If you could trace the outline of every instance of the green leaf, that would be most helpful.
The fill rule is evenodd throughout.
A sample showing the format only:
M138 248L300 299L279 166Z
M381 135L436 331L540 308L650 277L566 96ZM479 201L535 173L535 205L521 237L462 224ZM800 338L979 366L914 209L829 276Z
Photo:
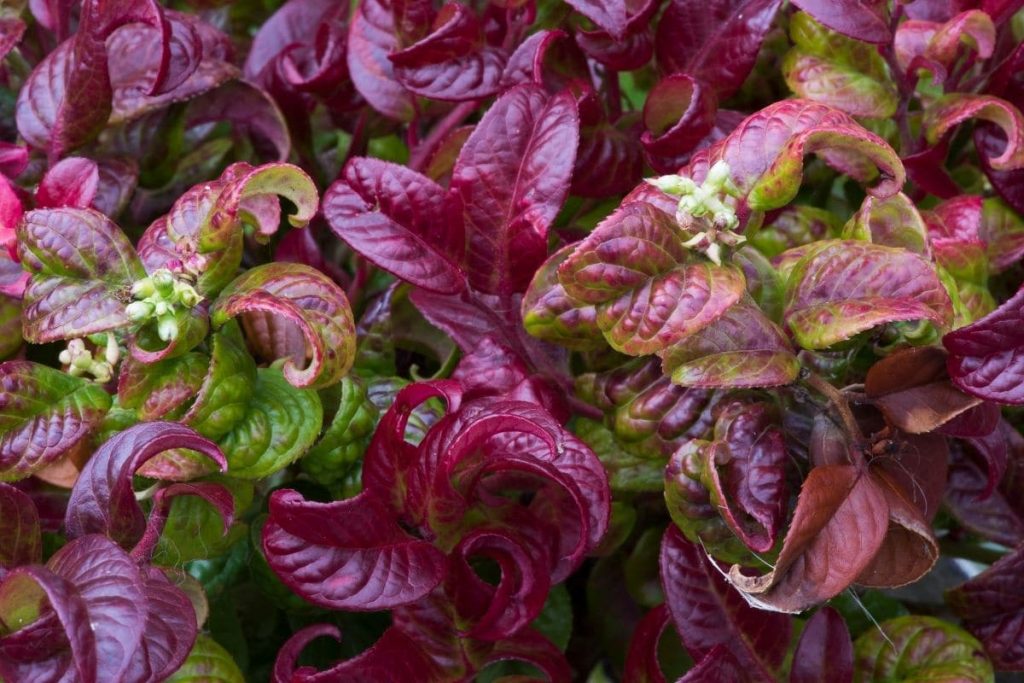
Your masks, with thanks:
M22 336L21 301L0 294L0 360L10 356L22 346L23 341Z
M224 326L212 335L211 360L205 378L194 403L181 421L190 426L204 436L216 441L227 434L244 415L256 383L256 366L246 347L237 324L232 323Z
M24 337L33 344L80 337L124 326L129 322L125 312L131 284L146 275L133 247L121 230L107 217L92 209L59 208L29 211L17 226L18 250L23 266L32 276L24 295L23 323Z
M279 368L258 369L256 385L245 415L219 443L229 462L228 474L233 477L248 479L264 478L282 469L302 456L314 442L322 426L322 409L319 397L314 390L296 388L286 381Z
M907 196L901 192L883 199L871 196L866 197L861 207L851 218L843 228L842 239L865 241L880 245L903 248L913 252L927 256L929 252L927 228L921 215L914 204Z
M227 651L209 636L200 634L197 638L192 650L183 665L168 679L168 683L245 683L245 679L240 669Z
M886 118L895 114L898 102L897 90L888 75L885 63L876 46L852 39L826 28L805 12L797 12L790 20L790 35L795 44L782 61L782 71L789 88L801 97L833 106L851 115L872 118Z
M139 418L144 421L163 419L173 420L180 416L179 411L198 393L206 376L210 360L205 354L193 352L185 355L149 364L140 363L130 356L123 361L118 381L118 401L123 408L137 410Z
M301 462L303 470L315 481L329 487L336 485L351 477L358 468L358 464L374 432L380 413L368 397L365 382L357 378L346 377L336 386L339 396L338 408L321 438L303 457Z
M100 386L51 368L29 361L8 361L0 365L0 482L22 479L83 445L98 426L111 404L111 398Z
M550 640L560 649L564 651L568 646L572 634L573 624L573 614L570 596L564 584L558 584L551 589L542 611L534 620L531 625Z
M154 563L167 566L179 566L185 562L216 557L224 554L238 541L244 538L248 532L248 525L236 522L224 533L221 513L202 496L182 495L174 498L161 536L154 555ZM248 481L214 475L203 480L220 484L229 490L234 501L235 519L240 518L253 502L253 484Z
M855 643L855 683L914 681L956 681L960 683L992 683L994 679L993 668L980 643L968 633L949 623L933 617L912 615L891 619L864 633Z
M573 432L592 449L608 473L609 485L613 491L640 492L653 492L662 491L663 485L664 459L645 457L634 453L618 441L613 433L601 423L581 418L574 421Z

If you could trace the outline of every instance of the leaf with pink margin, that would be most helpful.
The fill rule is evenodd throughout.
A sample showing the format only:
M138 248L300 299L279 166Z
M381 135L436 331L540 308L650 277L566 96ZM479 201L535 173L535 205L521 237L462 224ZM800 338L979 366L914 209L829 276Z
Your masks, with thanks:
M761 576L746 576L739 565L733 565L727 577L751 604L759 608L789 613L800 612L837 595L854 583L871 564L883 543L889 527L889 507L885 493L867 472L850 465L829 464L814 467L803 483L792 520L776 563L770 572Z
M658 660L659 643L671 621L667 606L663 603L647 612L633 630L624 667L623 680L627 683L667 683Z
M832 29L851 38L868 43L879 44L888 43L892 38L884 5L876 0L799 0L793 4L812 16L819 22Z
M29 495L8 484L0 483L0 582L7 570L23 565L40 563L42 557L42 541L39 515L34 503Z
M628 8L626 0L572 0L569 4L577 11L592 21L603 30L616 39L623 39L628 23Z
M192 398L197 394L206 376L210 359L198 351L150 364L142 364L130 356L122 361L117 387L118 403L120 407L135 410L142 421L158 420L187 406Z
M720 570L699 546L686 540L677 528L669 526L663 539L659 559L661 578L667 605L677 632L690 655L699 662L718 648L724 649L733 656L752 681L774 681L786 655L791 631L791 619L782 615L760 611L748 605L737 591L725 581Z
M0 61L2 61L12 49L18 45L25 31L25 23L19 19L13 18L4 18L0 20Z
M88 208L97 194L99 182L99 172L97 164L93 160L79 157L66 157L50 168L42 178L36 191L36 208L41 209L62 207L81 208Z
M949 352L947 367L953 383L964 392L980 398L1006 404L1024 404L1024 345L1022 313L1024 309L1024 287L1012 297L987 316L969 325L950 332L943 337L943 344Z
M982 169L994 188L1005 201L1019 213L1024 213L1024 178L1024 169L1005 171L994 168L990 160L998 155L1005 148L1005 136L995 124L983 123L975 127L973 138Z
M924 220L914 204L904 193L900 192L887 198L882 199L868 195L858 210L843 227L842 238L860 240L885 246L902 248L927 257L930 253L928 238L928 229Z
M922 126L927 142L931 145L935 145L942 141L953 128L970 119L979 119L996 124L1002 129L1006 141L999 156L987 156L987 162L993 168L1000 171L1014 170L1024 166L1024 119L1019 111L1013 104L996 97L962 93L953 93L940 97L924 109Z
M656 52L658 63L664 73L687 73L711 85L720 99L727 98L738 90L754 66L763 41L772 27L781 3L777 0L717 0L708 4L695 3L690 0L672 0L658 23L656 38Z
M778 386L792 383L799 373L800 365L786 335L750 300L738 302L725 311L723 315L708 326L659 352L664 373L671 376L673 383L688 387L703 388L741 388Z
M835 609L826 606L818 610L805 626L796 647L789 679L789 683L852 683L854 664L853 645L848 628L842 617Z
M834 106L853 116L869 118L889 118L895 114L899 100L896 87L889 77L885 62L875 46L863 43L827 29L806 13L800 12L791 17L789 29L791 38L795 45L784 57L781 67L787 86L800 97Z
M326 275L304 264L277 262L262 265L248 270L224 288L211 311L211 319L215 328L219 328L232 318L240 315L244 326L248 313L266 313L286 320L300 331L307 345L300 361L309 358L309 364L302 368L293 356L286 361L283 370L285 378L295 387L325 387L335 383L351 369L355 354L355 327L350 306L344 292Z
M681 172L699 182L703 181L711 165L723 159L729 166L731 178L741 190L744 204L753 210L762 211L783 207L795 198L802 179L803 157L810 153L817 153L830 163L852 159L867 160L882 177L867 193L882 198L890 196L901 188L905 180L904 168L894 150L883 140L860 126L848 115L829 106L804 100L794 99L772 104L746 119L724 139L697 153ZM866 176L856 167L849 167L850 175L862 182L870 181L872 176Z
M933 266L919 255L901 249L859 242L829 240L813 244L789 273L786 287L785 312L786 323L801 348L823 349L883 323L911 320L928 320L947 330L953 319L952 303Z
M396 9L383 0L361 0L355 10L350 23L347 48L347 61L352 80L359 92L375 110L392 119L399 121L410 121L414 114L414 97L397 80L389 55L401 48L399 19L395 19Z
M17 228L19 256L24 268L33 275L24 295L23 328L26 340L37 343L75 338L128 325L125 307L129 300L128 290L133 282L146 275L132 245L118 227L105 216L91 209L57 208L27 212Z
M579 132L579 117L570 93L549 96L540 86L524 84L507 91L486 113L462 148L451 179L452 195L460 200L465 223L467 244L466 266L470 282L476 289L489 293L523 292L536 269L547 255L547 232L567 195L576 156Z
M297 658L303 648L315 638L327 635L339 641L342 633L335 626L323 624L306 627L291 637L279 652L275 664L273 678L274 683L329 683L333 681L346 681L352 683L404 683L413 680L429 683L441 683L445 678L443 671L415 640L395 627L390 628L367 650L324 671L316 671L309 667L296 668Z
M88 613L88 622L95 636L97 661L97 675L100 680L116 681L122 679L143 637L147 607L140 569L133 559L110 539L97 533L74 539L58 551L46 564L49 569L72 584L83 601Z
M206 503L213 514L201 517L203 523L219 517L221 535L226 535L234 522L235 512L235 500L227 485L210 481L172 483L158 489L153 498L153 502L143 535L131 552L132 557L140 562L152 562L159 541L167 526L168 518L172 513L172 506L175 499L186 496L198 498ZM205 540L202 534L205 529L199 531L200 542ZM215 552L210 552L207 556L213 556Z
M362 611L387 609L418 600L440 583L444 574L444 554L429 542L412 537L399 526L392 513L380 498L365 491L355 498L329 503L305 501L299 493L285 490L274 493L270 500L270 516L263 531L263 551L270 566L291 590L310 602L326 608Z
M173 448L187 448L199 452L218 464L223 472L228 466L218 446L190 428L180 424L164 422L150 422L135 425L118 433L97 449L82 471L69 500L65 524L68 536L73 539L92 533L103 533L127 549L133 547L141 537L145 528L145 518L132 489L132 477L144 463L159 454Z
M573 254L577 245L573 244L564 247L548 258L537 271L522 301L523 324L528 332L537 338L575 350L594 350L604 346L601 330L597 324L597 313L594 305L582 304L569 297L558 278L558 270L562 263Z
M1020 670L1024 665L1024 603L1017 588L1021 574L1024 569L1024 549L1019 548L1000 559L982 573L946 593L948 603L962 620L965 628L981 641L993 663L999 670Z
M0 657L0 675L11 681L49 679L62 680L66 677L88 683L97 683L97 669L96 638L89 624L88 612L84 601L70 582L42 566L30 565L15 569L0 582L0 616L7 623L11 612L29 609L29 613L37 612L44 597L55 615L70 650L70 655L64 653L55 657L17 664L6 656ZM10 642L33 627L30 625L0 637L0 655L13 644ZM33 644L49 654L54 647L52 642Z
M488 97L499 92L501 78L509 56L505 50L487 44L484 39L484 26L471 9L458 3L447 3L441 9L434 20L432 32L417 42L389 55L397 81L409 91L421 96L444 101L464 101Z
M463 237L460 224L449 217L445 200L446 192L440 185L404 166L369 158L355 158L346 165L339 180L333 184L324 196L323 212L333 232L370 261L401 279L421 288L447 294L457 293L465 287L465 276L458 264L462 257Z
M621 207L598 226L558 268L558 279L568 296L580 304L595 306L597 324L613 348L633 356L658 352L711 324L741 298L745 285L742 271L730 265L715 266L684 246L687 237L670 216L644 202L632 202Z
M641 142L647 155L672 157L688 152L710 133L714 126L717 103L712 89L706 84L686 74L676 73L668 76L657 83L649 92L643 108L644 133L641 137Z
M144 566L141 570L147 605L147 611L143 637L125 674L124 683L142 683L165 680L178 670L185 661L196 638L198 629L194 608L189 599L179 588L172 584L161 570L152 566Z
M996 39L996 30L991 17L982 10L968 10L957 15L939 27L931 38L925 52L925 56L948 67L952 65L962 45L966 46L975 51L980 59L987 59L992 56Z
M7 361L0 366L0 480L15 480L23 478L84 446L103 418L111 403L110 396L98 385L43 365L27 361Z

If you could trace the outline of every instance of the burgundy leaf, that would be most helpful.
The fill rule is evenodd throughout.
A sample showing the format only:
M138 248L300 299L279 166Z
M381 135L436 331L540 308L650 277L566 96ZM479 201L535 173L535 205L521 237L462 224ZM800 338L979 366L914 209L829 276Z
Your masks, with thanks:
M637 144L640 128L635 116L623 116L614 125L604 120L597 124L581 128L576 163L572 174L571 193L579 196L600 198L626 194L641 180L644 168L644 157L642 148Z
M387 56L394 68L394 74L399 83L413 93L438 100L461 101L483 98L498 93L508 56L504 50L487 45L484 41L483 26L471 9L459 3L447 3L440 11L434 21L434 30L421 40Z
M686 73L712 86L720 99L728 98L740 87L755 64L761 45L772 26L781 3L777 0L716 0L708 5L689 0L672 0L657 25L656 51L659 64L665 73Z
M68 157L55 164L43 177L36 192L36 208L40 209L61 207L86 208L91 204L97 193L99 181L98 165L93 160L77 157Z
M1018 498L1012 491L1007 493L1000 488L990 492L991 475L973 458L967 455L962 448L956 447L952 449L952 461L949 472L949 479L944 501L947 509L964 528L987 539L1011 547L1024 542L1024 515L1018 503Z
M432 181L405 167L373 159L356 158L347 164L339 181L332 185L324 197L323 211L333 232L369 260L407 282L431 291L450 294L459 292L465 285L465 276L457 264L461 260L463 239L461 226L447 215L444 189Z
M547 232L568 192L579 137L579 121L574 102L568 92L550 97L537 85L520 85L507 92L488 111L463 146L453 173L451 184L453 196L459 199L464 213L468 248L467 267L470 283L477 289L490 293L522 292L547 253Z
M0 61L2 61L13 48L20 42L26 28L24 22L15 18L5 18L0 20Z
M144 590L148 606L143 634L140 646L136 651L123 680L127 683L142 683L164 680L178 670L187 658L196 638L198 629L194 608L187 596L167 578L163 571L153 566L146 566L141 569Z
M981 641L996 667L1002 670L1021 670L1024 666L1024 603L1019 590L1019 578L1024 568L1024 549L1019 548L995 563L985 571L947 593L947 599L956 613L964 622L964 626Z
M786 612L800 612L836 595L853 583L870 565L884 542L889 523L888 505L885 491L867 474L850 465L835 464L815 467L804 481L791 524L774 568L762 577L745 576L737 564L731 569L728 579L758 607Z
M172 448L187 448L200 452L226 470L227 464L219 448L190 428L180 424L161 422L140 423L120 432L103 444L93 455L84 468L72 492L65 521L68 536L74 539L92 533L104 533L125 548L132 548L142 536L145 526L145 518L132 490L132 477L145 462L157 455Z
M964 392L983 399L1016 405L1024 402L1024 341L1021 337L1022 325L1021 315L1024 310L1024 287L990 314L972 324L946 334L943 338L943 344L949 352L947 365L952 382Z
M676 683L715 683L726 680L735 681L745 680L750 677L749 672L741 667L729 650L722 646L716 646Z
M322 387L336 383L351 368L355 353L355 325L347 298L342 290L326 275L308 266L293 263L275 262L252 268L234 280L222 291L211 312L211 320L215 328L219 328L231 318L241 316L244 327L251 314L268 314L300 330L306 346L298 357L289 357L283 368L284 377L295 387ZM300 364L308 358L310 363L305 368Z
M612 69L625 71L629 71L641 68L649 62L654 53L654 42L652 26L642 24L636 28L630 28L620 41L604 31L578 31L575 35L576 42L587 55ZM648 0L644 5L654 8L656 4Z
M786 616L760 611L748 605L737 591L726 582L717 568L698 545L688 542L675 526L670 526L663 539L660 557L661 577L667 604L676 628L687 650L695 660L703 660L719 647L728 651L753 681L773 681L787 653L792 621Z
M603 344L601 340L601 331L597 324L597 313L594 305L582 305L570 297L558 280L558 268L574 251L577 245L568 245L555 253L538 269L522 301L523 324L530 334L542 339L571 349L586 350L600 348Z
M287 125L282 113L269 94L260 88L242 80L234 80L226 83L190 102L187 112L187 126L191 129L203 130L204 126L224 122L231 123L236 133L250 137L260 160L282 162L288 159L291 149L291 142Z
M823 607L808 621L798 642L789 679L790 683L852 683L854 658L853 653L853 646L848 629L841 615L830 607Z
M8 484L0 483L0 582L7 571L21 565L40 563L42 556L42 542L39 515L35 505L30 496Z
M616 39L622 39L628 24L628 6L626 0L573 0L568 4L592 21L603 30Z
M671 620L667 605L663 604L652 609L640 620L633 632L626 660L623 679L628 683L667 683L658 661L658 645Z
M267 64L286 51L291 45L309 42L317 27L328 13L337 8L331 0L292 0L285 4L260 26L246 57L244 72L248 78L256 78Z
M329 636L340 641L341 634L336 627L328 625L315 625L301 630L291 637L278 654L274 670L274 683L329 683L333 681L344 681L354 683L404 683L413 679L427 683L439 683L444 679L444 675L435 662L425 653L418 643L397 628L389 628L369 649L350 659L341 662L326 671L318 672L308 667L295 668L297 656L307 643L320 636Z
M855 39L868 43L883 44L893 39L885 13L885 6L875 0L798 0L794 4L814 17L817 21L834 30Z
M652 156L677 156L693 149L713 128L717 109L715 97L708 85L686 74L676 73L663 79L651 89L644 106L643 115L645 130L641 139L645 151Z
M1005 136L996 125L984 123L975 127L974 136L974 141L982 168L995 190L1019 213L1024 212L1024 177L1024 169L1012 170L998 170L991 164L991 159L996 158L1005 147Z
M387 508L379 499L364 492L355 498L329 503L313 503L290 491L277 491L271 498L269 519L263 531L263 550L271 567L293 591L315 604L334 609L369 611L386 609L414 601L427 594L443 579L444 555L428 542L409 535L398 525Z

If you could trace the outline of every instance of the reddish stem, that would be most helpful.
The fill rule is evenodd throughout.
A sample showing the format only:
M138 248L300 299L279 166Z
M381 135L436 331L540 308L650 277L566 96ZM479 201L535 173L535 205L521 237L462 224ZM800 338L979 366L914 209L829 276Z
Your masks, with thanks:
M459 126L469 115L473 113L480 104L478 99L461 103L451 110L411 152L408 167L416 171L422 171L433 155L437 148L450 132Z

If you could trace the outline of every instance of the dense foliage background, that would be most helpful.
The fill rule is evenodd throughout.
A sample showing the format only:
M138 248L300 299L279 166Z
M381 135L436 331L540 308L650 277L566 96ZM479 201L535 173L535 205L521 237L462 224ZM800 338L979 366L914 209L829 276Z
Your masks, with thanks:
M1024 670L1024 436L1024 268L1024 13L1021 0L498 0L440 5L429 0L11 0L0 12L0 681L519 681L994 681Z

